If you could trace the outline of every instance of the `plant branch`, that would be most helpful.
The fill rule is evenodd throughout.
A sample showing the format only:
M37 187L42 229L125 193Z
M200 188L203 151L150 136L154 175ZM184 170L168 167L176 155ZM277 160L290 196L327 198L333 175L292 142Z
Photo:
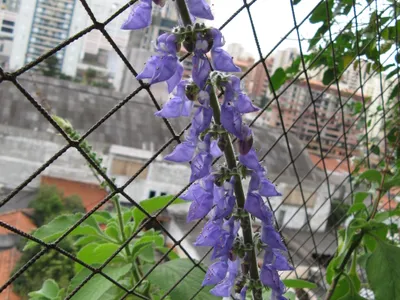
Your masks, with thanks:
M339 271L333 280L332 285L331 285L325 298L325 300L329 300L333 295L334 292L341 277L344 272L345 268L351 257L353 253L359 245L365 233L362 229L361 232L355 237L346 254L343 260L338 269ZM380 200L383 196L383 187L389 164L386 164L386 169L382 172L383 174L380 184L379 188L377 189L378 193L375 199L371 213L367 219L368 221L374 218L378 209L379 204Z
M252 223L249 214L247 213L246 217L242 217L241 227L243 233L243 237L245 245L254 245L253 238L252 227ZM225 133L225 138L227 143L224 152L226 161L229 169L232 170L237 167L236 161L235 154L232 142L228 133ZM239 208L243 210L245 202L245 196L240 176L235 174L235 180L234 189L236 197L237 205ZM259 282L259 277L256 253L255 254L255 249L254 247L247 252L249 257L250 273L250 278L256 282ZM213 110L215 123L220 125L220 106L213 86L211 84L210 103ZM253 300L262 300L262 293L261 288L257 287L252 289L253 295Z
M192 23L190 16L185 0L176 0L176 3L177 9L181 18L182 22L185 26L193 24Z

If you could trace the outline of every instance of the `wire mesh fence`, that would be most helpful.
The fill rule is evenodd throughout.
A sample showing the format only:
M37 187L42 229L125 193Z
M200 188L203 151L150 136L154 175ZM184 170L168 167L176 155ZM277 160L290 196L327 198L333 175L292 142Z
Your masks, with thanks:
M357 189L352 178L354 170L363 165L379 165L379 158L369 147L371 137L377 133L374 145L385 148L386 131L382 121L398 104L384 105L388 92L399 83L398 78L387 84L383 82L382 66L392 61L398 50L397 48L386 54L385 60L365 74L361 53L372 44L380 44L382 32L378 32L362 45L357 41L357 53L351 57L341 72L333 67L333 80L329 85L316 84L311 66L328 50L335 66L337 60L334 44L349 26L353 26L358 33L361 15L375 10L386 3L378 1L351 2L353 16L335 26L329 26L324 36L327 41L325 49L321 48L311 62L305 60L306 54L302 27L322 4L330 4L324 0L312 4L306 15L300 20L296 14L294 1L289 0L293 26L266 55L260 44L260 35L268 35L268 29L258 28L253 16L252 7L263 0L245 1L220 27L221 31L239 15L246 14L259 58L240 77L245 80L259 68L263 71L269 91L260 111L253 115L249 125L257 127L257 122L266 118L273 119L276 128L260 127L259 132L271 130L275 133L273 141L264 138L257 140L261 161L280 161L270 180L279 185L282 181L291 183L279 186L284 190L282 199L277 202L268 200L268 204L274 212L276 224L289 250L289 259L295 271L284 273L286 277L306 278L316 283L318 287L304 294L296 292L298 299L317 299L325 294L327 287L325 279L326 267L337 246L336 229L343 224L343 218L331 219L339 213L342 204L353 203L354 193ZM126 189L133 183L138 181L167 149L181 141L190 124L179 127L164 118L162 126L169 135L164 144L157 150L121 184L117 184L112 177L85 148L84 143L115 115L126 109L139 94L145 93L150 105L157 111L162 107L148 84L138 80L139 87L130 92L128 96L114 99L119 102L78 137L73 137L57 122L41 99L26 87L28 81L24 74L35 69L43 62L91 32L99 32L126 67L132 78L138 74L127 57L107 30L107 25L138 1L131 1L119 8L105 20L100 22L86 0L81 0L75 5L81 5L89 16L92 24L19 69L11 72L0 69L1 85L10 84L19 91L19 95L29 102L66 142L60 149L1 200L0 208L11 202L52 164L72 149L76 150L100 179L109 187L105 197L85 213L54 241L47 242L0 219L0 227L27 240L37 243L41 248L33 257L11 275L0 288L0 296L20 276L35 264L44 254L55 251L89 271L64 299L71 299L94 278L104 277L122 292L120 299L134 296L140 299L150 299L139 293L138 289L159 266L163 264L172 252L177 251L192 262L192 268L159 298L164 300L185 278L189 273L199 270L205 274L206 269L204 265L211 250L205 252L199 259L186 249L187 242L204 220L194 223L178 238L170 231L168 223L161 220L168 208L192 183L187 185L177 193L156 214L150 214ZM115 197L119 196L145 216L146 220L100 265L93 266L62 248L60 243ZM135 284L129 288L111 275L107 267L127 246L134 239L141 235L148 226L155 227L171 242L167 251L159 255L157 262L143 274ZM275 89L268 61L280 46L292 36L297 43L300 60L300 70L280 88ZM353 66L356 80L355 87L352 91L341 88L342 78ZM287 100L288 94L304 86L303 102L301 106ZM378 79L379 90L372 99L366 96L365 87L369 81ZM368 116L378 105L383 112L382 117L374 119L367 127ZM389 194L382 207L390 209L397 194ZM308 137L299 138L306 133L304 129L311 119L314 128ZM356 98L361 106L357 113L352 113L351 108ZM201 288L189 299L200 299ZM336 135L329 137L332 126L336 126ZM323 113L324 105L331 105L329 113ZM185 61L191 56L185 53L180 60ZM387 24L398 21L396 14ZM327 8L326 13L327 20L332 19ZM293 108L299 109L294 113L290 113ZM82 117L90 112L82 111ZM310 160L310 152L314 159Z

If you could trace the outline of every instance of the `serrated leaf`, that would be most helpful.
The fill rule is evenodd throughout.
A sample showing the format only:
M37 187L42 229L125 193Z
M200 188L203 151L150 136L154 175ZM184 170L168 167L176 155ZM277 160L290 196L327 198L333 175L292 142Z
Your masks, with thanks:
M170 251L169 252L170 248L166 247L156 247L155 249L163 254L167 253L168 251L168 253L167 257L171 260L175 259L179 259L181 257L172 250Z
M118 250L120 246L112 243L102 244L91 243L82 248L77 254L77 258L89 265L102 264ZM80 264L75 262L75 272L77 273L85 267Z
M377 240L377 245L375 250L369 257L366 264L366 269L368 281L372 290L373 290L376 300L399 299L400 295L400 248L379 240Z
M169 195L165 195L167 196L163 196L155 197L150 199L144 200L139 203L142 208L149 214L151 214L161 209L167 205L174 197L175 196ZM132 215L134 219L136 226L139 226L142 221L146 218L146 216L139 208L135 207L132 211ZM185 203L187 202L183 200L178 198L174 200L172 204L176 204Z
M312 289L317 288L317 285L315 283L299 279L283 279L282 281L285 285L286 287L291 288L303 288Z
M148 280L156 285L166 292L173 287L180 279L185 278L170 292L171 299L191 299L199 290L205 274L199 268L195 267L190 273L186 275L187 272L192 269L193 263L187 259L176 259L162 264L155 269L148 277ZM196 297L196 299L208 300L221 299L210 294L209 291L212 287L204 287Z
M115 286L113 283L100 274L95 274L86 284L81 287L78 291L71 299L75 300L79 300L83 299L88 300L96 300L103 296L111 287ZM122 266L108 265L103 269L103 272L116 281L129 272L131 268L130 264ZM85 268L73 277L68 288L68 295L89 276L93 272Z

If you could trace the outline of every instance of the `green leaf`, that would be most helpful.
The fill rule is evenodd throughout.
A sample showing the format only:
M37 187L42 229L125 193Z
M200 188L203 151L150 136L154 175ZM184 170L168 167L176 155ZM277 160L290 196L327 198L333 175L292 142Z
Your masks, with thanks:
M400 63L400 53L397 53L395 57L395 61L398 63Z
M382 222L394 216L400 216L400 209L398 208L397 208L390 211L380 212L375 215L374 220L378 222Z
M383 54L390 50L391 46L392 48L393 42L390 41L390 42L383 43L381 46L381 54Z
M277 68L274 73L271 77L271 83L270 88L272 92L272 88L275 90L277 90L286 82L287 78L286 72L285 72L283 68Z
M106 228L105 230L105 234L112 239L118 242L120 239L118 228L116 224L114 223L109 223Z
M334 70L332 69L328 69L324 72L322 81L324 85L329 85L335 78Z
M293 4L296 5L300 3L302 1L300 0L293 0Z
M372 145L370 151L375 154L378 155L380 155L380 148L376 145Z
M167 247L156 247L155 249L163 254L168 253L167 257L171 260L175 259L179 259L180 258L178 254L176 254L172 249L170 252L167 252L171 249Z
M120 246L112 243L102 244L91 243L82 248L77 254L77 258L89 265L102 264L118 250ZM75 262L75 272L77 273L84 268L81 264Z
M93 242L97 242L98 243L102 242L102 240L99 240L99 238L95 236L83 236L79 238L74 242L75 247L76 246L84 246Z
M324 22L327 20L327 12L326 5L325 1L322 1L315 9L309 19L310 23L315 24L313 23ZM333 0L325 0L328 1L328 7L330 11L330 15L332 16Z
M366 198L371 194L367 192L357 192L356 194L355 192L354 203L363 203Z
M400 248L389 244L379 240L377 240L377 245L375 250L369 257L366 264L366 269L368 281L372 290L373 290L376 300L399 299L400 297Z
M291 288L302 288L313 289L317 287L318 286L314 283L307 281L299 279L283 279L282 281L285 285L286 287Z
M366 209L366 207L364 203L354 203L349 209L347 213L349 214L353 214L358 212L364 209Z
M395 97L399 94L399 85L395 85L395 86L392 90L389 96L389 99L393 99Z
M167 195L165 196L161 196L141 201L140 205L147 213L151 214L158 210L159 210L166 206L166 205L175 197L171 195ZM135 207L132 211L132 215L134 219L136 226L139 226L142 221L146 218L146 216L139 208ZM174 200L172 204L176 204L185 203L187 202L183 200L178 198Z
M52 279L48 279L46 280L45 280L40 290L32 292L31 292L27 295L31 298L43 298L51 300L59 297L60 290L58 284Z
M93 218L95 219L97 223L103 224L107 224L107 223L112 217L111 213L107 211L96 211L96 212L92 214Z
M162 290L167 291L171 288L182 278L185 278L170 292L171 299L191 299L198 291L201 287L201 284L204 278L205 273L196 267L188 274L186 275L187 272L192 269L193 263L187 259L176 259L162 264L155 269L148 277L148 280L162 289ZM205 287L197 294L196 299L208 300L221 299L210 294L209 291L212 287Z
M370 182L375 182L379 184L381 181L381 174L379 171L371 169L364 171L359 177L360 180L364 179Z
M115 286L113 283L100 274L96 274L84 285L79 290L71 299L78 300L82 299L89 300L97 300L108 291L111 287ZM124 266L107 265L103 270L103 272L113 279L117 281L126 274L130 271L131 266L129 264ZM73 277L68 288L68 295L93 272L85 268Z
M350 280L348 278L344 276L342 276L338 282L338 283L334 292L330 299L331 300L336 300L340 299L346 295L350 289L351 288L350 284L351 284Z

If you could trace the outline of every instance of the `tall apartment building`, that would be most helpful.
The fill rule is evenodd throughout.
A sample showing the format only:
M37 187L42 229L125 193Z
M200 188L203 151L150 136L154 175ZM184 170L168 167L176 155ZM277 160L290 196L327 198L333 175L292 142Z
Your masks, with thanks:
M9 62L12 51L12 47L15 34L15 29L18 12L20 8L20 0L2 0L0 3L0 66L4 69L9 69Z
M252 88L249 92L249 95L255 100L259 102L262 98L266 96L267 91L268 87L269 84L267 75L264 68L264 64L260 63L251 71L252 72L248 75L252 83ZM271 57L265 60L265 64L270 75L271 76L272 76L272 72L274 61L274 59L275 58Z
M310 142L307 147L309 152L320 156L320 151L317 133L317 129L313 105L308 106L311 102L308 86L306 80L299 80L291 85L279 98L281 112L286 130L293 126L289 131L306 143ZM310 85L313 99L315 104L323 153L330 151L327 155L329 157L344 157L346 153L345 143L343 132L342 114L340 109L339 94L336 87L332 86L324 92L325 86L317 81L310 80ZM349 151L355 147L358 141L358 135L362 133L362 129L356 124L351 126L356 117L352 115L352 111L349 105L344 105L343 110L345 123L344 128L348 132L346 136L347 147ZM272 105L272 110L268 115L267 120L267 124L273 127L277 127L281 126L281 121L279 117L279 111L276 105ZM350 97L349 103L363 100L359 92L352 96L352 93L345 91L339 91L343 103ZM354 151L353 155L359 154ZM324 129L321 128L325 125Z
M10 64L10 69L16 69L33 60L45 53L61 42L69 36L71 23L76 5L76 0L62 0L58 1L50 0L21 0L21 8L17 20L16 31L19 33L15 36ZM65 48L57 52L56 57L58 58L60 71L62 69L65 53Z

